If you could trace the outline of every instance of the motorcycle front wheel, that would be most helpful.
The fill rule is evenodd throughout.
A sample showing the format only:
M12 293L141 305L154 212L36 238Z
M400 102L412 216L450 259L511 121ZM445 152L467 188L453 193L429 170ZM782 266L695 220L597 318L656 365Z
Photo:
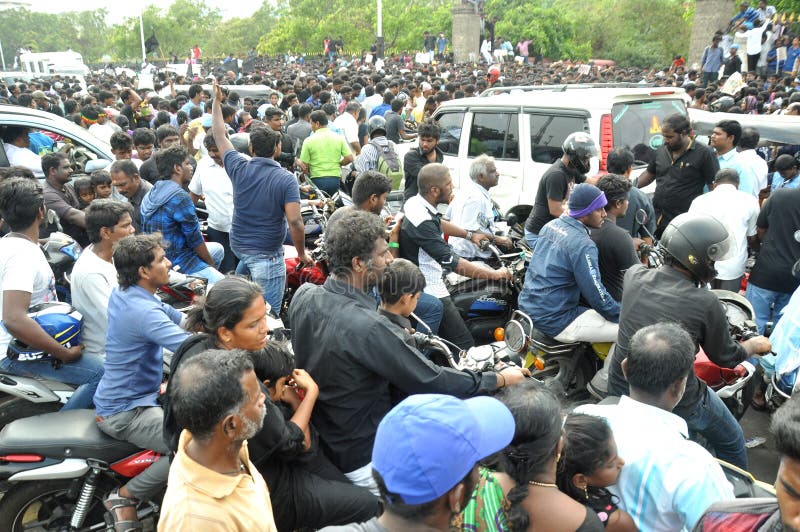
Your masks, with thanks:
M0 500L0 521L3 525L3 529L12 532L34 531L38 532L68 530L72 516L80 496L83 478L72 480L34 481L13 484ZM77 530L103 530L105 510L102 503L103 490L99 489L93 495L82 527Z

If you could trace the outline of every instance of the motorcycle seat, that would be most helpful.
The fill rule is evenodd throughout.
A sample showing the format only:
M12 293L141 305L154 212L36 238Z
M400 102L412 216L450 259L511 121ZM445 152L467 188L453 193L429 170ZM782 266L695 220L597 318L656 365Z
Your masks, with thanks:
M533 343L542 349L551 351L554 350L570 350L580 342L563 343L558 341L542 332L534 327L531 333L531 339Z
M34 454L56 458L91 458L98 459L110 464L142 450L136 446L126 442L116 440L105 434L97 427L95 411L86 409L56 412L20 419L6 425L0 433L0 454Z

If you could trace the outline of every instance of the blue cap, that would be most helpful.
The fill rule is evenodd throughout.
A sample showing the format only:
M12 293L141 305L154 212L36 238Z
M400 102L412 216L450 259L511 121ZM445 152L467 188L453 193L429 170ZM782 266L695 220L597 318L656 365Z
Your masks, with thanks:
M201 125L205 128L211 128L212 126L212 115L210 114L204 114L202 117Z
M478 397L463 401L447 395L422 394L408 397L392 409L378 425L372 456L373 467L381 476L389 492L398 495L406 504L415 505L433 501L446 493L467 476L478 461L506 447L514 437L515 424L512 414L504 404L492 397Z

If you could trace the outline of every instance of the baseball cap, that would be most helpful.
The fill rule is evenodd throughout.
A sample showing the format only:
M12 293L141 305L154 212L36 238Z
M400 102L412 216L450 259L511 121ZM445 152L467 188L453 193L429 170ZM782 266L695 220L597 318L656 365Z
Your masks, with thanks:
M373 468L380 474L389 492L398 495L406 504L415 505L433 501L448 492L468 474L479 460L506 447L514 437L515 424L512 414L502 402L490 397L479 397L463 400L447 395L421 394L409 397L393 408L379 424L372 453Z
M735 43L733 44L731 44L730 48L733 49L739 50L737 49L739 49L739 45Z
M47 96L46 96L44 92L40 90L35 90L30 96L34 99L43 99L48 101L51 99Z

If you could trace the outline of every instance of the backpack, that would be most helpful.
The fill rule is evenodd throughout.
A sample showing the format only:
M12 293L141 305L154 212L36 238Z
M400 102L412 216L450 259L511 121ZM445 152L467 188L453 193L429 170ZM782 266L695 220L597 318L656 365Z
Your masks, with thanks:
M376 170L385 175L392 181L392 190L399 190L400 185L404 175L402 165L400 159L389 140L385 148L372 141L368 143L373 146L378 152L377 166Z

